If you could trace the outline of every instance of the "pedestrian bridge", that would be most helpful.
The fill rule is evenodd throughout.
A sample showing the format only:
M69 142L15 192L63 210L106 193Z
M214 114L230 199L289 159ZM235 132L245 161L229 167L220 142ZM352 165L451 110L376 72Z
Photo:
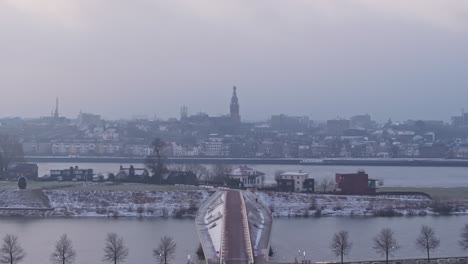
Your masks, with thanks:
M204 252L207 264L259 264L268 263L268 258L270 246L270 236L272 225L272 218L271 213L268 208L258 201L254 194L249 191L225 190L217 190L200 208L196 220L197 228L202 247Z

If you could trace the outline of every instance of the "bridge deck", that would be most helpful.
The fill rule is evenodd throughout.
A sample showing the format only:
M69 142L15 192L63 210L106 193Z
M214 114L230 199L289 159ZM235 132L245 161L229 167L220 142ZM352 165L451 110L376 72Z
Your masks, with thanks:
M225 264L245 264L249 263L248 248L249 241L246 240L245 232L249 227L245 225L242 207L243 203L240 192L236 191L226 191L226 208L230 208L225 213L225 222L223 240L223 258Z

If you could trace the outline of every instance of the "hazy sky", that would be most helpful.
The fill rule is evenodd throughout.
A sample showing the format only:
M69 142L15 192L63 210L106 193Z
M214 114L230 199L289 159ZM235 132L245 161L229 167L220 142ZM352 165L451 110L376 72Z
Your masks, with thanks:
M0 0L0 116L42 116L51 113L57 95L61 103L61 115L76 116L80 110L98 113L110 118L127 118L137 115L178 117L180 105L187 105L190 113L202 111L215 115L228 113L233 84L237 86L243 119L258 120L279 113L308 115L315 119L324 119L369 113L378 120L415 118L447 120L463 107L468 108L468 1L432 0L357 0L353 1L327 0L238 0L234 1L172 0Z

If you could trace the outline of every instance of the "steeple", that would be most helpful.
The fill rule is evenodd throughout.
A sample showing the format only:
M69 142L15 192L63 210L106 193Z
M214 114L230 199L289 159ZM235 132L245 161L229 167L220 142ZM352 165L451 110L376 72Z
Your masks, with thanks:
M230 117L234 120L238 122L240 122L240 108L236 90L237 90L236 86L234 86L233 89L233 94L231 99L230 110Z
M55 119L59 118L59 100L57 96L56 101L56 105L54 114L54 118L57 118Z

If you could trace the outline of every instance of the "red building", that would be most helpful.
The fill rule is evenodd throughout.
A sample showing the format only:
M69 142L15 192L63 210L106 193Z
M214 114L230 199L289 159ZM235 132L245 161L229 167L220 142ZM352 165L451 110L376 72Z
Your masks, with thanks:
M337 192L344 194L358 194L356 195L365 194L374 194L376 191L376 180L369 179L368 175L364 171L360 171L356 173L344 174L337 173L335 178L336 182L336 188Z

